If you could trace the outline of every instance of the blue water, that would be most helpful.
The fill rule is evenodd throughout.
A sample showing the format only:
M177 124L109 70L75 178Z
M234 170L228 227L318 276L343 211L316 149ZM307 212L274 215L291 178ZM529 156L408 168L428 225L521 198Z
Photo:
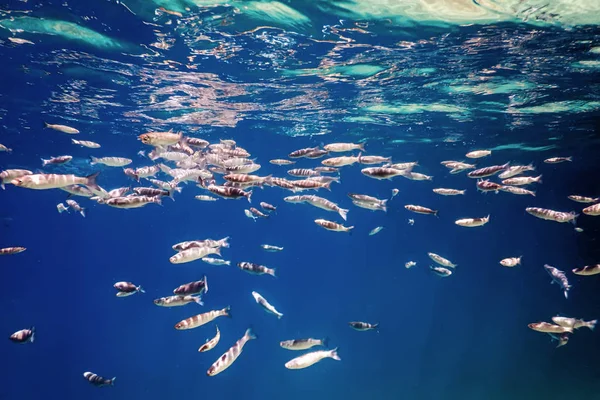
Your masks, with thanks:
M341 18L334 3L286 3L305 14L310 24L261 19L244 10L244 4L184 8L187 2L126 3L105 2L11 1L0 13L0 27L31 9L30 17L72 22L106 36L110 41L64 37L73 27L48 35L21 22L0 31L1 82L0 87L0 142L14 151L0 154L0 167L41 170L41 158L69 154L75 158L69 165L45 168L43 172L87 174L100 170L99 184L108 189L135 184L117 168L90 166L89 155L130 157L137 168L153 163L135 153L150 150L135 137L150 130L173 130L214 142L232 138L263 166L256 174L286 177L287 167L272 166L267 160L286 157L293 150L336 142L365 142L368 155L391 156L395 162L419 161L418 172L434 176L433 181L376 181L363 175L359 164L341 168L341 183L317 194L350 209L347 226L355 226L351 234L329 232L312 223L317 217L342 222L336 214L282 201L289 193L277 188L254 189L252 206L264 200L279 207L275 215L256 221L244 217L245 199L200 203L193 196L206 193L189 182L174 201L133 210L114 209L77 197L88 215L56 213L56 205L67 198L62 190L35 191L9 186L0 195L0 247L25 246L28 251L0 258L0 332L5 335L35 325L35 343L18 345L7 340L2 344L0 400L52 398L75 399L149 399L187 398L302 399L600 399L599 333L580 328L561 349L545 334L532 331L526 325L560 314L590 320L600 317L600 278L568 275L573 288L567 301L542 267L547 263L565 271L600 262L599 217L579 216L578 227L536 219L524 211L531 206L581 213L582 205L567 199L570 194L600 197L600 88L598 74L600 31L596 25L562 24L560 16L526 20L521 13L505 22L457 25L414 21L407 25L385 18ZM535 197L477 192L474 181L463 174L450 175L441 160L465 160L465 152L494 148L492 156L477 161L478 166L533 163L544 177ZM233 266L210 266L200 261L172 266L172 245L183 240L232 238L222 254ZM330 348L339 347L340 362L327 359L305 370L288 371L283 364L302 353L279 348L279 340L329 337ZM210 283L204 307L158 308L151 301L205 275ZM252 326L258 336L227 371L209 378L205 370ZM231 305L232 316L190 331L177 331L172 326L188 316ZM346 193L362 193L387 199L394 187L400 190L384 214L354 207ZM443 279L429 272L428 251L440 254L459 265L452 276ZM248 275L234 266L244 260L277 268L278 277ZM118 299L112 286L119 280L142 285L146 293ZM259 309L250 292L258 291L286 315L280 320ZM81 377L86 370L115 380L115 387L95 388ZM490 223L480 228L460 228L454 220L491 214ZM82 131L76 137L44 128L43 122L67 124ZM408 203L439 209L439 217L413 214L403 208ZM220 345L205 354L196 349L215 334L215 323L221 331ZM356 320L381 323L378 331L356 332L347 325ZM442 197L431 192L436 187L467 189L466 196ZM71 145L70 138L100 142L103 148L94 150ZM523 255L523 265L510 269L499 266L500 259ZM547 165L544 158L572 155L573 163ZM281 253L267 253L259 247L264 243L285 247ZM184 14L182 18L153 11L161 5ZM312 168L321 160L300 159L293 167ZM25 38L35 44L13 44L7 37ZM377 225L385 228L374 237L367 233ZM403 266L410 260L418 262L411 270ZM171 48L152 45L163 39ZM360 72L347 66L364 65Z

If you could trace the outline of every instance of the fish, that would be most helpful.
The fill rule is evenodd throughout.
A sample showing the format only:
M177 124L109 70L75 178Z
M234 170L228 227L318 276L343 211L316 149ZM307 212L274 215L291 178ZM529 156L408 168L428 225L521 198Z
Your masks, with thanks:
M436 263L442 266L451 268L455 268L457 265L453 263L449 260L443 257L431 252L430 252L428 253L427 253L430 259L434 261Z
M6 184L11 184L14 179L22 177L26 175L32 175L33 173L32 171L21 169L8 169L0 172L0 187L4 190Z
M564 327L576 329L580 328L585 327L593 331L597 324L597 320L585 321L581 319L572 318L559 316L554 316L556 317L552 317L552 321L556 324Z
M216 335L211 339L206 341L203 345L199 347L198 352L206 352L214 348L219 343L221 335L218 326L216 326Z
M501 265L505 267L514 267L518 265L521 265L521 262L522 256L518 257L513 257L502 259L500 262Z
M46 122L44 122L45 128L53 129L54 130L69 134L78 134L81 132L80 131L76 129L69 126L57 124L50 124Z
M95 142L91 141L79 140L71 139L72 143L73 144L92 149L100 148L102 146L101 145Z
M328 211L333 212L337 212L344 221L348 220L347 219L347 213L350 211L347 209L343 209L336 204L324 198L314 195L302 195L298 196L289 196L284 198L284 201L292 203L306 203L318 208Z
M136 293L145 293L145 292L141 286L137 286L130 282L118 282L113 285L113 287L118 291L116 295L118 297L125 297L130 296Z
M236 360L242 352L245 345L249 340L257 339L257 337L249 327L246 331L243 337L236 342L231 348L212 364L210 368L206 371L208 376L214 376L222 372L231 366Z
M175 190L165 190L156 188L144 187L136 187L132 189L135 194L140 196L157 197L168 197L174 200L173 193L174 195Z
M391 162L391 157L375 156L360 156L358 162L361 164L370 165L387 163Z
M198 240L181 242L176 244L172 246L172 249L176 251L181 251L189 249L195 247L222 247L229 248L229 242L228 244L229 237L224 238L219 240L208 239L204 240Z
M420 214L433 215L438 216L438 211L436 210L429 209L429 208L417 205L409 205L411 204L403 206L406 207L404 208L412 212Z
M84 217L86 216L85 212L85 208L81 207L76 201L71 199L67 199L66 202L70 208L78 212Z
M600 202L600 197L595 198L583 196L575 195L570 195L567 197L571 200L581 203L595 203Z
M590 276L600 274L600 264L596 264L594 265L590 265L579 268L576 268L572 270L573 273L577 275L584 276Z
M27 249L24 247L9 247L5 248L0 248L0 255L11 255L21 253L25 251Z
M281 166L285 166L295 164L295 161L288 160L284 159L274 159L269 161L271 164Z
M84 177L69 174L65 175L57 174L32 174L14 178L11 182L14 186L37 190L42 190L60 188L64 188L73 185L82 185L94 190L101 191L101 188L96 184L96 179L100 172L95 173Z
M180 330L187 330L197 328L206 324L210 322L219 317L223 317L223 316L231 318L230 305L220 310L213 310L205 313L199 314L189 318L183 320L174 325L175 329Z
M412 172L406 172L409 170L400 170L392 168L376 167L372 167L368 168L361 169L362 174L371 178L377 179L379 180L390 179L397 176L405 176Z
M408 224L412 226L413 226L415 222L414 219L408 219Z
M192 303L196 303L200 305L204 305L201 299L201 296L183 295L172 295L174 296L162 297L154 300L153 303L158 306L165 307L174 307L183 306Z
M450 269L444 267L436 266L432 266L434 265L430 266L430 270L437 275L443 277L448 277L453 274L453 271Z
M134 173L136 177L141 178L146 178L153 177L160 172L160 168L157 164L152 166L148 166L137 168L135 169Z
M60 165L65 164L71 161L73 157L69 155L65 155L65 156L52 157L49 159L42 159L43 166L52 165Z
M226 260L208 257L202 257L201 260L206 263L212 265L216 266L220 266L227 265L227 266L231 265L231 262Z
M249 209L244 209L245 216L255 221L259 218L253 214Z
M379 323L372 324L370 323L359 321L353 321L348 323L350 327L358 331L362 331L375 330L379 328Z
M116 208L127 209L140 208L145 206L149 204L156 204L161 205L162 203L161 197L139 196L127 196L125 197L119 197L111 198L104 200L100 203Z
M478 180L476 184L478 190L479 190L483 192L487 192L494 191L495 193L499 193L499 191L502 187L502 185L496 183L488 180Z
M59 188L62 190L74 196L85 197L90 198L94 196L94 194L91 190L86 187L77 185L70 185L65 187Z
M530 195L534 197L536 196L536 195L535 191L532 191L524 189L519 187L511 186L504 186L504 185L498 189L501 191L507 192L509 193L519 195Z
M562 290L564 295L567 300L568 298L568 293L572 287L569 283L565 273L562 271L545 263L544 268L552 278L551 284L557 283Z
M320 176L320 172L311 169L301 168L295 168L297 169L292 169L287 171L287 174L296 177L309 177Z
M323 219L316 219L314 222L318 225L330 231L341 232L349 232L355 227L353 226L347 227L343 225L330 221Z
M266 214L257 209L253 207L250 207L249 210L253 216L254 215L255 217L264 218L269 218L269 214Z
M9 338L12 342L20 344L33 343L35 339L35 327L32 327L28 329L23 329L16 332L12 334Z
M257 275L261 275L266 274L276 277L276 268L269 268L265 266L253 263L247 262L239 262L237 265L240 269L251 274Z
M306 350L316 346L323 346L327 347L328 343L327 338L319 339L308 338L306 339L296 339L281 341L279 346L285 349L297 351Z
M198 138L189 137L185 137L185 143L190 146L195 147L202 148L200 149L206 148L209 144L209 142L205 140Z
M429 176L424 174L413 172L409 172L407 169L402 175L401 173L402 176L410 180L419 181L429 181L433 180L433 176Z
M392 193L390 199L394 198L397 194L398 196L399 190L399 189L394 188L393 190L392 188Z
M288 369L301 369L309 367L319 362L324 359L329 358L339 361L342 361L338 354L338 348L331 350L324 350L312 352L303 355L289 361L284 365Z
M557 348L561 347L567 344L569 340L569 333L567 332L561 334L557 334L548 332L546 333L551 337L551 341L555 341L554 340L558 341Z
M181 285L172 291L176 295L181 295L186 296L184 295L206 294L208 291L208 285L206 275L200 280L191 282Z
M575 223L577 218L579 215L574 212L562 212L536 207L527 207L526 212L536 217L541 219L548 220L561 223L566 223L568 222Z
M216 254L221 256L220 247L203 246L201 247L194 247L183 250L179 252L173 256L169 259L172 264L179 264L191 262L202 258L210 254Z
M510 166L504 171L497 176L501 179L507 179L522 174L526 172L535 171L535 167L531 164L527 165L518 165Z
M417 265L417 263L413 261L409 261L405 263L405 268L410 269L408 268L412 268L412 267Z
M230 199L238 199L244 197L251 203L252 190L247 192L243 190L238 188L232 187L219 186L211 184L206 188L211 192L223 198Z
M536 177L517 177L506 179L505 178L502 182L503 185L516 186L521 186L528 185L534 183L542 183L542 175L540 175Z
M564 162L572 162L572 156L568 156L570 157L557 157L549 158L544 160L544 163L551 164L556 164Z
M13 43L21 45L22 44L29 44L34 45L35 43L31 41L25 39L12 37L8 37L8 40Z
M419 165L418 162L405 162L401 163L387 164L383 167L390 168L391 168L399 170L411 170L415 167Z
M325 166L332 167L339 167L351 165L358 162L359 160L360 155L358 156L345 156L329 158L322 161L321 164Z
M462 190L443 188L437 188L433 189L434 193L446 196L464 195L466 191L467 190Z
M579 233L583 232L584 231L583 228L577 227L575 227L574 230Z
M195 198L196 200L208 202L217 201L218 199L214 197L206 195L196 195Z
M455 221L455 224L464 227L477 227L482 226L488 223L490 219L490 215L488 215L488 216L480 218L468 218L460 219Z
M339 169L334 167L320 166L318 166L314 168L314 170L323 173L335 173L339 174Z
M90 156L91 161L90 162L91 165L102 164L106 166L113 167L122 167L130 164L133 162L131 159L122 157L105 157L99 158L92 156Z
M278 252L283 250L285 248L281 247L267 244L262 244L260 247L266 251L271 252Z
M306 157L307 155L320 149L319 147L315 147L313 148L306 148L300 149L292 152L287 156L290 158L299 158Z
M58 205L57 203L57 211L60 213L67 211L68 211L68 207L66 207L63 203L59 203Z
M346 152L356 150L364 151L364 143L357 144L351 143L333 143L323 146L323 149L329 152Z
M591 206L587 207L582 210L583 213L590 216L600 216L600 203L599 203Z
M94 373L90 372L84 372L83 376L89 383L97 387L110 386L114 386L114 383L116 379L116 377L109 379L104 378Z
M171 131L166 132L150 132L139 135L138 138L143 144L154 146L166 146L173 145L181 141L183 137L183 133L174 133Z
M269 303L264 297L257 292L253 290L252 295L257 303L267 312L276 315L279 320L283 317L283 314L276 310L276 308Z
M535 331L545 333L566 333L564 332L572 333L574 328L564 327L559 325L555 325L547 322L536 322L538 323L532 323L528 324L529 328Z
M375 235L381 231L381 230L385 228L383 226L379 226L373 229L369 232L369 236L371 236Z
M496 174L509 168L509 163L501 165L497 165L481 168L467 173L468 178L483 178L492 176Z
M488 150L477 150L469 152L465 155L467 158L476 159L486 157L492 154L492 151Z

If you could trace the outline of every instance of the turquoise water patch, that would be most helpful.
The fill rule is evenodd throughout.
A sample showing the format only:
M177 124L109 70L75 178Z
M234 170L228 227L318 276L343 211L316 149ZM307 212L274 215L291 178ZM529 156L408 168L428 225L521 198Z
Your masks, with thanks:
M557 113L573 113L590 112L600 110L600 101L589 101L578 100L574 101L569 101L551 102L535 106L516 108L512 108L508 113L527 114Z
M533 146L529 146L523 143L512 143L510 144L499 145L489 149L489 150L493 151L508 150L519 150L535 152L547 151L559 147L555 145L539 146L535 147Z
M383 104L364 107L363 110L368 112L388 114L414 114L426 112L456 113L465 113L469 111L467 109L459 106L436 103L430 104L405 104L401 105Z
M352 65L341 65L332 67L324 68L301 69L295 70L286 70L283 74L287 76L330 76L334 75L346 77L361 78L366 78L377 74L386 69L380 66L368 64L356 64Z

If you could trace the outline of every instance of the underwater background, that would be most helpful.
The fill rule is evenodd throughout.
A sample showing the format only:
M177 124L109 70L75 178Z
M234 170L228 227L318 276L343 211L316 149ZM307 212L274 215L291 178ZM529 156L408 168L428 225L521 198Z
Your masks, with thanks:
M68 194L59 190L37 191L8 186L0 194L0 247L25 246L28 251L0 258L0 330L6 337L20 329L36 326L35 343L20 346L7 340L1 344L0 400L52 398L119 399L217 398L278 399L600 399L600 347L597 332L582 329L561 349L547 335L530 330L527 325L560 314L588 320L600 317L600 278L568 275L573 288L566 300L543 268L546 263L563 270L600 263L600 218L580 215L575 226L536 219L524 211L530 206L581 212L566 195L600 196L600 6L597 2L481 1L388 2L282 1L30 1L8 1L0 6L0 142L14 151L0 154L0 167L41 170L41 158L70 154L73 161L44 171L85 175L101 170L97 183L109 189L133 184L120 169L89 165L89 155L133 158L135 168L152 163L136 153L148 149L135 137L150 130L172 130L213 142L232 138L262 165L259 175L285 176L286 168L268 163L295 150L335 142L365 143L366 155L392 156L394 162L419 161L419 171L434 176L433 182L375 181L361 174L359 164L342 168L341 183L319 194L350 210L347 225L356 226L351 234L323 231L312 220L334 216L314 207L285 203L280 188L254 188L252 206L263 200L279 207L271 218L254 221L244 216L245 199L201 203L193 197L203 192L190 183L172 200L135 210L112 209L78 197L87 215L55 212ZM477 165L534 164L543 178L535 197L477 192L473 179L448 173L441 160L463 160L467 151L489 149L494 153ZM221 253L233 266L212 266L199 261L178 265L169 264L173 244L184 240L228 237L232 246ZM303 337L328 338L330 348L338 347L341 361L325 360L308 369L293 371L283 365L298 354L278 347L281 340ZM210 284L204 307L159 308L151 302L206 274ZM215 377L206 377L206 369L251 327L258 336L228 370ZM172 325L191 315L231 305L232 316L190 331L176 331ZM354 207L346 193L362 193L389 199L393 187L400 190L383 213ZM443 255L459 265L452 277L442 278L430 273L428 251ZM277 268L277 278L247 275L234 266L244 260ZM281 321L259 309L250 292L258 291L285 314ZM147 291L128 298L116 298L113 283L130 280ZM455 219L491 214L490 224L473 230L455 226ZM81 378L86 370L116 380L114 387L96 388ZM198 353L197 348L215 334L215 323L221 331L221 344L209 353ZM440 211L438 217L408 213L404 204L421 204ZM44 128L45 122L74 126L82 132L74 137ZM347 325L355 320L381 323L378 330L357 333ZM436 187L467 189L465 196L441 197L430 190ZM97 141L103 148L94 150L71 145L71 138ZM523 255L521 267L501 268L499 259ZM574 162L549 165L543 159L571 155ZM267 253L259 247L265 243L284 247L283 252ZM320 160L299 160L295 166L306 169L320 164ZM25 38L33 44L10 42L9 37ZM375 236L367 235L377 225L385 228ZM418 265L408 270L403 265L413 259Z

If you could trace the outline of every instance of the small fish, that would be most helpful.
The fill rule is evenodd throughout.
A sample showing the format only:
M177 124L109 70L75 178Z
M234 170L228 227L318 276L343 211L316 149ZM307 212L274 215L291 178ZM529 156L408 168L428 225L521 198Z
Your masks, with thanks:
M375 156L360 156L358 162L361 164L370 165L379 164L390 163L391 161L391 157Z
M600 274L600 264L596 264L594 265L590 265L579 268L576 268L572 270L573 274L584 276L588 276Z
M505 171L499 174L498 177L501 179L507 179L522 174L526 172L535 171L535 167L531 164L527 165L516 165L508 167Z
M496 165L488 167L481 168L470 172L466 175L470 178L483 178L492 176L496 174L509 168L509 163L502 165Z
M595 203L600 202L600 197L595 198L582 196L576 195L570 195L567 197L571 200L581 203Z
M262 244L260 247L266 251L271 252L278 252L283 250L285 248L272 245L266 244Z
M205 313L199 314L181 321L177 323L174 327L178 330L185 330L194 329L206 324L210 322L219 317L225 316L231 318L230 308L229 306L219 310L213 310Z
M561 334L557 334L548 332L546 333L551 337L551 341L552 341L556 340L558 343L556 347L558 348L568 344L569 338L569 333L567 332Z
M434 193L446 196L464 195L466 191L467 190L462 190L443 188L437 188L433 189Z
M375 235L381 231L381 230L385 228L383 226L379 226L373 229L369 232L369 236L371 236Z
M283 314L276 310L274 306L273 306L261 295L258 292L254 291L251 293L255 300L263 309L269 313L276 315L279 320L283 317Z
M391 199L395 197L397 194L398 196L399 191L400 190L395 188L393 189L392 190L392 194L390 198Z
M409 269L417 265L417 263L413 261L410 261L405 263L405 268Z
M84 217L86 216L85 212L85 208L81 207L76 201L71 199L67 199L66 202L70 208L78 212Z
M175 296L162 297L153 301L155 305L163 307L174 307L183 306L192 303L196 303L200 305L204 305L201 299L201 296L183 295L173 295Z
M415 222L414 219L408 219L408 224L412 226L413 226Z
M372 324L370 323L358 321L354 321L348 323L350 327L358 331L363 331L374 330L379 328L379 323Z
M261 275L266 274L276 277L276 268L268 268L262 265L257 264L248 262L241 262L237 264L240 269L251 274L257 275Z
M556 317L552 317L553 322L558 325L569 328L577 329L585 327L593 331L597 324L597 320L585 321L581 319L572 318L559 316L554 316Z
M320 148L319 147L315 147L313 148L306 148L300 149L292 152L287 156L290 158L300 158L305 157L309 154L316 151L320 150Z
M582 211L583 213L590 216L600 216L600 203L594 205L584 208Z
M176 295L184 295L206 294L208 291L208 285L206 275L200 280L191 282L181 285L172 291Z
M83 376L88 382L97 387L110 386L114 386L114 381L116 380L116 376L111 379L107 379L100 376L91 372L84 372Z
M227 261L222 259L207 257L202 257L201 260L206 263L212 265L216 266L220 266L227 265L227 266L231 265L231 262L227 260Z
M169 260L172 264L179 264L191 262L202 258L208 255L213 254L221 255L219 247L203 246L201 247L194 247L183 250L171 257Z
M316 219L314 222L318 225L330 231L339 232L349 232L355 227L353 226L347 227L343 225L330 221L323 219Z
M573 328L564 327L559 325L555 325L550 323L544 322L538 322L534 323L527 324L529 328L535 331L545 333L563 333L567 332L571 333L573 332Z
M9 338L9 339L15 343L22 344L29 343L33 343L35 338L35 327L32 327L28 329L23 329L16 332L12 334Z
M500 189L501 191L502 185L492 182L488 180L478 180L476 184L478 190L482 191L483 192L488 192L493 191L498 194Z
M195 199L201 201L210 202L217 201L218 199L214 197L206 195L197 195L196 194Z
M29 189L40 190L63 188L74 185L82 185L87 187L92 190L101 191L101 188L97 185L96 180L99 173L95 173L86 177L80 177L69 174L65 175L57 174L35 174L27 175L15 178L10 183L16 186Z
M211 192L223 198L230 199L238 199L244 197L251 203L252 190L247 192L241 189L233 187L218 186L211 184L206 188Z
M417 205L405 205L405 209L415 213L433 215L438 216L438 211L436 210L429 209L429 208Z
M49 159L42 159L43 165L43 166L52 165L60 165L65 164L71 161L73 157L69 155L65 155L65 156L52 157Z
M584 231L583 228L577 227L575 227L574 230L579 233L583 232Z
M341 359L337 352L338 348L331 350L324 350L308 353L288 361L285 365L286 369L301 369L309 367L317 363L326 358L331 358L340 361Z
M482 226L488 223L490 219L490 215L488 215L488 216L480 218L468 218L460 219L455 221L455 224L464 227L477 227Z
M249 210L253 216L260 218L269 218L269 215L264 213L257 209L251 206Z
M351 165L358 162L359 161L359 157L351 156L343 156L339 157L335 157L326 159L321 162L322 165L330 167L339 167Z
M522 256L518 257L514 257L502 259L500 262L501 265L507 267L514 267L518 265L521 265L521 262Z
M269 161L271 164L281 166L285 166L295 164L295 161L288 160L284 159L274 159Z
M216 361L212 365L207 371L207 376L214 376L222 372L231 366L239 356L242 352L245 345L249 340L257 339L257 336L253 333L251 329L247 329L243 337L234 344L236 345L233 346Z
M218 326L216 326L216 335L211 339L206 341L198 350L198 352L206 352L214 348L219 343L221 335Z
M568 293L572 286L569 283L565 273L562 271L545 263L544 268L552 278L551 284L557 283L562 290L566 299L568 299Z
M27 249L24 247L9 247L5 248L0 248L0 255L11 255L20 253L25 251Z
M526 207L526 212L536 217L541 219L548 220L561 223L566 223L568 222L575 223L578 216L575 212L562 212L536 207Z
M534 191L527 190L519 187L511 186L503 186L499 188L499 190L513 194L520 195L530 195L534 197L537 195Z
M91 165L102 164L106 166L113 167L122 167L130 164L133 162L131 159L122 157L105 157L99 158L90 156L91 161L90 162Z
M181 133L176 134L171 131L167 132L150 132L143 134L139 135L138 138L143 144L154 146L166 146L173 145L181 141L184 135Z
M544 163L551 164L556 164L564 162L572 162L572 156L568 156L570 157L559 157L549 158L544 160Z
M44 122L46 128L53 129L64 133L71 134L78 134L81 132L80 131L74 128L64 125L55 124L51 124Z
M92 141L88 141L71 139L72 143L78 145L88 148L93 149L99 148L102 146L101 145L97 143Z
M25 44L29 44L34 45L35 43L31 41L25 39L12 37L8 37L8 40L13 43L20 45Z
M436 263L442 266L451 268L455 268L457 265L453 263L449 260L445 258L434 253L429 252L428 254L429 258L433 260Z
M502 182L503 185L516 186L523 186L528 185L534 183L542 183L542 175L537 176L539 177L517 177L506 179L505 178Z
M390 179L397 176L405 176L411 173L410 171L406 170L400 170L392 168L376 167L369 168L365 168L361 170L362 174L371 178L377 179L379 180Z
M364 151L364 143L357 144L351 143L332 143L324 146L324 150L331 152L346 152L356 150Z
M430 266L430 270L437 275L443 277L448 277L453 274L453 271L450 269L444 267L436 266L432 266L434 265Z
M245 216L248 218L253 219L251 220L255 221L259 218L253 214L249 209L244 209Z
M277 207L274 206L268 203L264 202L260 202L260 204L261 208L267 211L274 212L276 211Z
M101 204L105 204L114 208L127 209L140 208L145 206L149 204L156 204L161 205L162 203L161 197L137 196L127 196L125 197L121 197L109 198L109 199L100 201Z
M118 282L113 285L113 287L118 291L116 295L118 297L127 297L139 292L141 293L145 293L145 292L141 286L137 286L130 282Z
M489 150L475 150L477 151L472 151L468 153L465 155L467 158L476 159L486 157L492 154L493 153Z
M327 346L328 342L327 338L323 339L318 339L309 338L305 339L297 339L281 341L279 346L285 349L297 351L303 350L307 350L315 346Z

